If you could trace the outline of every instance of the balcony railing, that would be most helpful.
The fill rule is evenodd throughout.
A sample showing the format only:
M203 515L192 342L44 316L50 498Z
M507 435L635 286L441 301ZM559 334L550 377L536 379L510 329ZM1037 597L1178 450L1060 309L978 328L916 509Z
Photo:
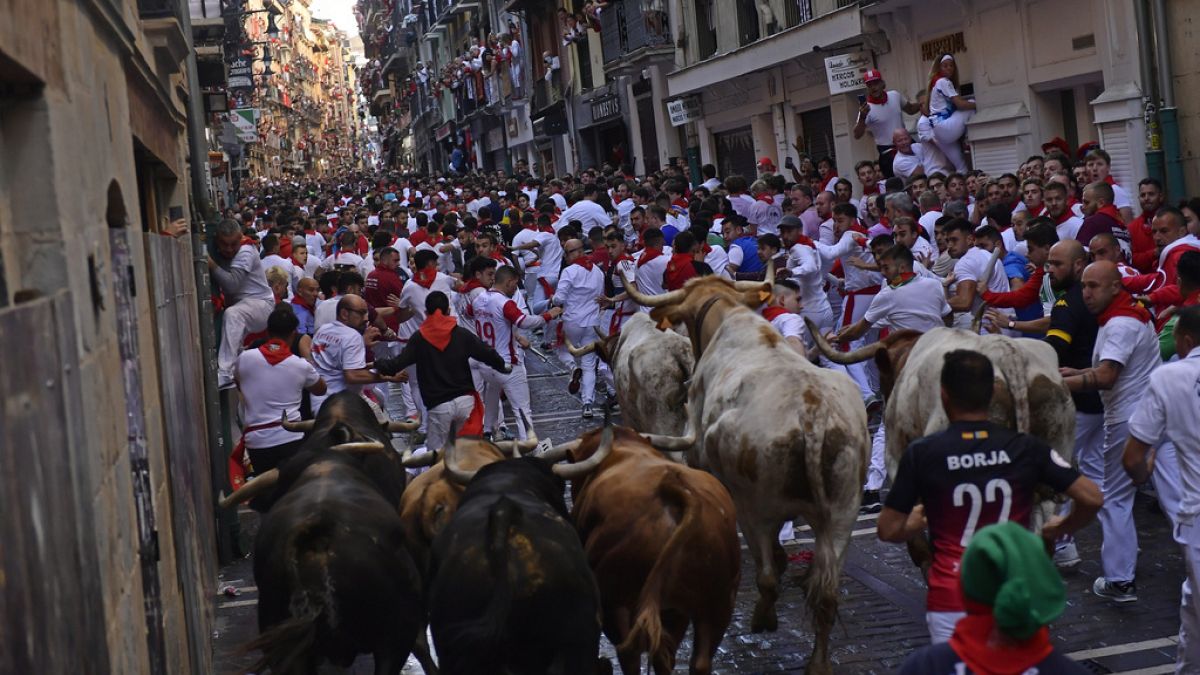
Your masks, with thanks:
M535 85L534 89L533 110L541 110L561 100L562 96L561 90L556 82L539 79Z
M736 0L737 10L736 14L739 40L738 47L744 47L758 40L760 36L758 9L756 0Z
M642 0L613 0L601 15L601 29L602 51L605 64L610 63L644 48L664 47L671 45L671 34L667 13L662 11L644 11Z
M139 17L143 19L151 19L178 16L179 0L138 0L138 7Z

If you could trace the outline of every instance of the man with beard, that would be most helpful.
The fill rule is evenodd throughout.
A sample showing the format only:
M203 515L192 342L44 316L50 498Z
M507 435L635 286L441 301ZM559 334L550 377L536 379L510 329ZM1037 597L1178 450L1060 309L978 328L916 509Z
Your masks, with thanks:
M1128 230L1132 252L1130 260L1132 266L1144 273L1153 272L1158 256L1158 251L1153 239L1152 224L1157 211L1164 205L1165 195L1161 182L1153 178L1146 178L1139 182L1138 200L1141 211L1140 215L1128 224Z

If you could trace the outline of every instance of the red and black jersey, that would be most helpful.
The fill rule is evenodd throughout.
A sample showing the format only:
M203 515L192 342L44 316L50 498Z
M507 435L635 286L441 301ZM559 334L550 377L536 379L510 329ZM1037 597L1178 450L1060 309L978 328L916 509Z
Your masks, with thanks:
M1028 526L1035 498L1034 487L1043 483L1057 492L1064 491L1081 475L1039 439L990 422L955 422L946 431L914 441L903 454L886 506L902 513L910 513L919 500L924 504L934 551L927 602L928 611L962 611L958 572L961 558L974 533L987 525L1008 521Z

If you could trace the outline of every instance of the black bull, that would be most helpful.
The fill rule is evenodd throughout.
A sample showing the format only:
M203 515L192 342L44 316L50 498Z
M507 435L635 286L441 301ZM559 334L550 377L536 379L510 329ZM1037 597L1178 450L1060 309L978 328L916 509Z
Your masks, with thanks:
M394 675L402 669L425 622L420 575L404 544L398 506L406 478L398 455L389 448L390 437L364 402L353 394L337 394L325 402L300 452L281 466L273 496L275 503L263 519L255 544L254 576L259 588L259 637L247 647L263 651L252 672L313 673L324 658L345 668L361 653L373 653L376 675Z
M612 672L606 661L597 661L600 630L598 589L563 499L563 484L542 459L524 458L493 463L481 468L467 487L452 520L434 541L430 570L430 621L443 675L473 675L485 673L586 675L596 672Z

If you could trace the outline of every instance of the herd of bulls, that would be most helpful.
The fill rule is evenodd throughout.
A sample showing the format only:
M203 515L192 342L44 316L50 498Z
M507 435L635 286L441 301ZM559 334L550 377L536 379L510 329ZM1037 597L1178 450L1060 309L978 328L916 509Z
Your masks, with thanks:
M316 420L288 426L308 433L303 450L281 467L255 479L221 503L225 507L254 497L269 504L255 546L255 578L260 590L259 637L248 646L263 653L254 672L313 673L323 659L347 667L359 653L374 654L376 674L397 674L413 652L427 673L600 673L612 668L598 653L601 630L614 645L625 675L639 672L643 653L657 674L673 671L677 649L690 625L694 635L689 671L705 674L732 618L741 565L738 526L755 563L758 597L750 625L755 632L776 630L780 580L787 559L776 535L785 521L802 515L815 537L813 556L803 584L816 638L807 673L830 673L829 640L837 612L839 577L857 515L870 444L867 417L857 389L846 375L816 366L787 345L755 309L771 296L770 271L766 284L703 277L667 294L646 297L627 282L631 297L654 311L635 315L619 334L571 351L596 350L613 368L623 415L632 428L605 425L563 445L533 454L538 439L497 443L460 437L449 447L417 457L392 451L391 434L408 426L378 421L369 406L355 395L338 394L323 403ZM836 360L875 358L887 396L888 454L895 459L907 441L946 426L936 392L941 354L952 348L976 348L996 362L998 396L992 417L1069 449L1071 401L1040 342L941 329L924 335L902 332L862 353L838 354L822 343L820 348ZM429 625L439 659L436 667L424 638ZM405 467L431 466L408 482ZM564 479L571 484L571 508L566 505Z

